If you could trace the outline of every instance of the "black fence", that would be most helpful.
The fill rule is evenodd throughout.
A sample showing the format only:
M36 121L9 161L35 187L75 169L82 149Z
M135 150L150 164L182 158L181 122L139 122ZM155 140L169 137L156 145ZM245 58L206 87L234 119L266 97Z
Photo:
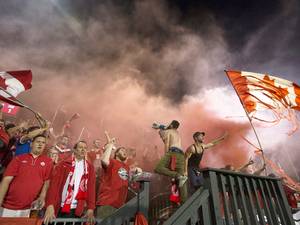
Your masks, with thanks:
M176 211L163 225L294 225L290 207L288 204L280 179L276 178L256 176L223 170L215 169L206 169L202 171L205 181L204 187L192 195L185 204Z

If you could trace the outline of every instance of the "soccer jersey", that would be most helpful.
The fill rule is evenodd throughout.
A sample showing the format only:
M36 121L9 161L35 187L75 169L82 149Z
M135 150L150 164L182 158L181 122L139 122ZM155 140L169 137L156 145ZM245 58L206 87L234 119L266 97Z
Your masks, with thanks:
M100 179L100 185L98 198L97 205L108 205L112 206L116 208L120 208L125 202L127 197L128 187L129 167L126 163L119 161L115 159L110 159L108 167L102 169L102 173Z
M4 200L3 205L4 208L13 209L26 209L30 208L33 201L37 199L45 181L49 179L52 170L53 164L51 158L44 155L41 155L35 158L29 153L15 157L10 163L5 171L4 176L12 176L14 177L10 185L7 193Z

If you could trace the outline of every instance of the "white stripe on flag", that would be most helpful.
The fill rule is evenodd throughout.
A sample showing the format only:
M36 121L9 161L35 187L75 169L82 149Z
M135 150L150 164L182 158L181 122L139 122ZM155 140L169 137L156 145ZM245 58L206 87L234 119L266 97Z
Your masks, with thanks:
M6 91L8 92L15 97L20 93L26 90L25 89L25 88L21 82L17 79L9 74L5 72L0 72L0 77L1 77L5 80L5 84L7 85ZM4 92L0 90L0 95L7 98L12 96L10 96Z

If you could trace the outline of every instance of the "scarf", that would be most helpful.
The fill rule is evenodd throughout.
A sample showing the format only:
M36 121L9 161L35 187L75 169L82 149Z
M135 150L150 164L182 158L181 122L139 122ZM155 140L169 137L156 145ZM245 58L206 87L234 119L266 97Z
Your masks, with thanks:
M71 169L68 176L69 178L69 182L67 190L66 198L62 207L61 212L66 213L70 213L71 208L71 204L74 197L75 197L76 200L86 200L87 198L87 188L88 176L88 172L87 167L88 165L85 159L84 160L84 173L81 178L77 195L76 196L72 196L74 195L74 191L75 177L72 175L74 175L75 167L75 159L73 155L72 158L72 164Z

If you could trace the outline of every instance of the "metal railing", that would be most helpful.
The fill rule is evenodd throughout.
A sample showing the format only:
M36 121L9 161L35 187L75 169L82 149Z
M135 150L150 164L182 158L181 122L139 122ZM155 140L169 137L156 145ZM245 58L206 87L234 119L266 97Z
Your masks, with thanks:
M292 216L291 211L286 198L281 182L279 178L264 177L244 174L235 172L217 169L206 169L202 171L205 182L204 187L198 190L187 200L185 204L178 209L163 225L295 225Z
M149 221L151 225L158 225L163 224L166 220L170 218L171 215L175 212L178 207L171 203L169 199L170 193L171 192L164 192L166 193L161 193L156 195L151 198L149 206Z

